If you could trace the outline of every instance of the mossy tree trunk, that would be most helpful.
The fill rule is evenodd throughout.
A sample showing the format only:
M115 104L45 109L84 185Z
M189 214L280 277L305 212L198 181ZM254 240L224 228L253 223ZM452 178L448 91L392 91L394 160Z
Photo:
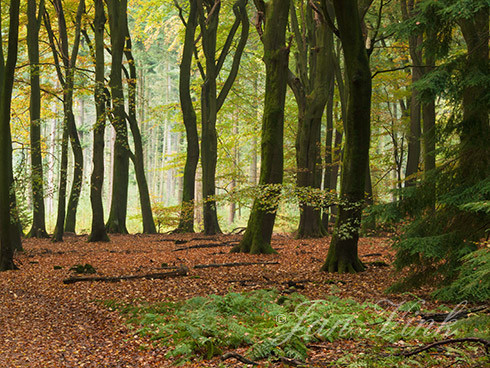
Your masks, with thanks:
M44 5L44 0L40 0L38 8L35 0L28 0L27 23L27 44L30 69L30 109L29 107L30 117L31 171L31 185L33 204L32 227L28 234L28 237L44 238L49 236L46 231L45 218L43 166L42 162L41 143L41 99L39 57L39 31L42 19L42 15L45 10Z
M143 225L143 233L148 234L155 234L156 230L151 205L151 203L145 171L143 146L141 134L138 124L136 110L137 77L136 64L132 52L132 46L131 37L129 33L129 29L127 29L126 40L125 55L128 62L129 71L128 86L128 121L132 133L134 144L134 153L130 156L134 164L140 199L141 210Z
M107 232L113 233L127 234L126 222L128 194L129 170L129 154L128 131L127 127L122 78L122 62L127 30L127 0L108 0L107 4L111 44L111 52L112 60L109 85L110 85L112 105L112 115L111 122L116 133L116 138L114 144L114 161L113 172L111 205L109 217L106 226Z
M365 186L366 174L369 156L370 134L371 78L368 57L361 29L360 19L356 0L333 0L343 50L348 88L347 107L347 117L344 123L346 138L344 151L340 198L339 213L335 226L334 232L325 263L321 269L325 271L342 273L363 271L364 267L358 256L358 241Z
M102 197L104 173L104 148L105 142L104 138L106 121L107 120L104 72L105 67L104 30L106 19L103 0L95 0L95 16L94 21L95 45L93 54L95 63L95 75L96 83L94 96L96 108L96 120L93 130L93 171L91 177L90 197L92 210L92 221L91 232L88 239L89 242L109 241L104 222L104 214Z
M12 153L12 145L10 123L11 103L16 62L17 62L18 39L19 25L19 14L20 0L10 0L8 35L7 56L5 59L4 52L3 37L0 37L0 271L11 270L15 269L13 258L13 254L17 243L20 242L20 233L12 231L12 226L16 225L12 215L11 200L13 190Z
M218 221L215 197L216 193L217 135L216 126L217 116L236 78L242 54L248 38L249 22L246 10L247 0L237 0L233 7L235 21L227 37L223 47L216 60L217 52L216 48L221 2L217 0L198 0L197 4L199 25L201 30L203 51L205 58L205 70L201 67L201 72L204 79L201 90L202 138L201 149L203 204L203 211L204 233L209 235L221 233ZM217 90L217 80L228 56L236 33L241 24L241 31L236 49L232 59L231 69L220 91Z
M59 36L60 42L58 42L54 34L48 14L44 12L45 27L48 33L50 44L53 54L54 62L58 78L63 88L63 108L64 116L61 149L60 176L59 180L57 218L53 237L53 241L62 241L65 229L74 232L75 226L76 210L81 189L83 169L83 155L76 127L73 111L73 93L75 69L80 40L81 26L82 15L85 9L85 1L81 0L78 7L75 20L76 25L75 30L75 36L72 47L71 54L69 52L68 39L65 16L61 0L55 0L53 4L57 14L58 22ZM67 212L66 207L67 172L68 162L68 138L70 140L74 155L74 176L70 198ZM58 57L58 53L62 57L61 63ZM60 50L56 49L59 44Z
M190 6L187 22L182 18L182 20L185 25L185 36L180 67L179 80L179 94L180 102L186 134L187 147L186 152L186 158L183 176L182 201L178 228L174 231L184 233L194 232L194 215L195 183L196 173L199 157L199 140L197 128L197 120L191 96L191 69L194 46L194 39L197 26L197 0L189 0Z
M288 15L290 2L282 0L270 0L266 4L262 1L258 0L256 4L260 12L265 15L265 27L262 37L264 45L264 60L266 68L266 79L264 108L261 143L261 164L259 184L262 191L259 197L255 199L242 242L233 248L231 252L241 252L254 254L275 252L271 245L271 240L281 188L283 177L283 142L285 97L287 86L287 80L289 52L289 48L286 44L285 32L288 21Z
M300 220L297 233L298 238L320 237L325 235L326 231L322 224L320 203L307 192L311 189L320 189L322 177L321 158L321 125L323 113L334 76L332 61L333 55L333 33L317 12L315 14L309 4L300 11L306 15L302 17L303 25L299 26L294 3L291 12L291 23L298 49L296 53L296 67L298 71L297 76L290 72L288 82L295 95L298 107L298 130L296 142L297 182L300 198ZM306 39L301 33L300 28L306 30ZM327 11L325 2L323 12Z

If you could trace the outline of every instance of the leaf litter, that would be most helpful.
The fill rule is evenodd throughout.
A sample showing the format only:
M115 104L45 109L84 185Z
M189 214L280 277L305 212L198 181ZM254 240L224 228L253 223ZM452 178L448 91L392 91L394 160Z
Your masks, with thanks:
M124 316L101 303L108 300L136 304L184 300L192 297L264 289L276 289L285 293L296 291L312 299L321 299L333 294L361 302L379 303L384 300L389 307L412 299L429 300L430 288L421 289L410 295L387 295L384 291L396 279L390 265L394 256L388 237L361 238L359 245L360 258L368 265L367 271L353 275L330 274L319 271L328 251L329 238L300 240L281 235L274 235L272 245L279 253L271 255L254 255L229 253L230 245L240 240L241 235L224 235L209 237L194 234L176 235L160 235L112 235L110 243L87 243L87 236L68 236L63 243L53 243L47 239L28 239L24 241L25 251L16 254L15 261L20 270L0 273L0 367L173 367L176 361L164 357L169 349L138 335L126 324ZM70 269L75 265L91 265L99 276L140 275L174 267L185 266L190 270L188 276L154 280L139 279L117 282L83 282L65 285L63 279L77 275ZM310 346L309 362L323 362L313 366L331 366L324 362L335 361L347 352L361 354L369 350L369 341L338 340L331 343L324 342ZM216 367L224 365L217 357L207 361L192 358L185 367ZM216 268L193 268L200 264L239 263L263 263L243 266ZM244 365L231 359L225 362L227 367ZM424 307L431 308L437 307L437 301L429 301ZM191 248L175 252L184 243ZM244 355L245 348L239 348L236 352ZM206 243L217 243L215 247L206 247ZM284 365L280 362L270 365L279 367Z

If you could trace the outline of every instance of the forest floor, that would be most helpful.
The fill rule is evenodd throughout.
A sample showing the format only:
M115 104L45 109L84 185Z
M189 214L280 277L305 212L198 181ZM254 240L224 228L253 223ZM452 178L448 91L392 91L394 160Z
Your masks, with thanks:
M175 362L164 357L169 348L160 346L137 334L130 328L122 314L109 308L100 301L115 300L124 303L147 303L182 300L191 297L268 288L284 292L292 283L302 284L299 292L313 299L321 299L333 292L339 297L390 305L417 298L428 301L424 308L435 308L439 304L428 297L430 289L421 289L412 294L387 295L384 290L396 279L392 269L393 254L388 237L361 238L359 248L360 257L367 265L367 271L353 275L328 274L319 271L327 253L330 238L314 240L297 240L285 235L274 235L272 245L279 253L272 255L229 254L230 246L241 239L239 235L225 235L214 237L193 234L189 235L145 235L111 236L111 243L88 243L86 236L67 236L63 243L53 243L49 240L27 239L24 243L25 252L15 254L15 262L21 269L0 273L0 367L174 367ZM77 264L91 264L97 271L96 276L139 275L167 271L163 267L185 265L189 270L188 276L163 279L140 279L117 282L79 282L65 285L62 280L75 275L70 268ZM365 343L349 340L318 343L309 353L310 366L326 366L347 351L363 353L370 348ZM231 358L224 363L217 357L207 361L191 360L185 367L212 367L247 366ZM232 267L195 269L196 264L236 262L274 262L278 263ZM178 247L215 243L214 247L175 251Z

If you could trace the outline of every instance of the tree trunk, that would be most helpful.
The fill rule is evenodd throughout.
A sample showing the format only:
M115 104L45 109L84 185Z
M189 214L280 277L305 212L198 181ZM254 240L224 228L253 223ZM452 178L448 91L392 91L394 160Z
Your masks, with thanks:
M156 234L156 229L152 213L151 202L144 167L144 156L142 139L136 116L136 97L137 76L135 60L132 54L132 48L131 37L127 28L125 55L128 62L130 74L128 81L128 104L129 108L128 119L133 138L135 149L134 155L132 155L139 192L140 198L140 202L143 224L143 233L148 234Z
M331 179L333 166L333 154L334 150L333 145L333 134L334 130L333 123L334 91L334 78L330 82L329 89L328 98L326 106L326 125L325 148L325 155L324 159L325 165L323 181L324 185L323 187L325 192L330 192L336 189L330 187L331 183ZM324 229L328 232L329 224L329 212L330 206L328 207L324 207L322 211L322 225Z
M109 241L104 222L104 215L102 195L103 190L104 168L104 149L105 141L104 137L106 120L106 103L104 73L105 62L104 35L104 28L106 20L103 0L95 0L95 15L94 22L95 44L95 75L96 83L94 96L96 108L96 120L93 131L93 169L91 177L90 197L92 209L92 221L91 232L88 239L89 242Z
M490 147L488 143L490 139L489 112L488 91L483 83L485 77L489 75L489 48L488 44L489 34L489 7L482 7L471 19L463 19L459 22L467 48L466 73L471 82L464 88L462 101L463 109L463 120L461 124L460 143L459 174L462 182L471 183L488 178L490 169Z
M216 193L217 135L216 128L217 115L223 104L236 78L242 54L248 37L249 23L246 8L247 0L237 0L233 7L235 20L217 60L216 45L221 1L216 1L197 0L198 17L202 39L202 46L206 62L204 80L201 90L202 133L201 150L201 156L203 187L203 209L204 233L210 235L221 233L218 221L215 197ZM235 34L241 23L241 32L239 41L233 56L231 69L218 95L217 86L217 79L231 48Z
M11 0L9 12L9 27L7 53L7 57L5 61L3 46L3 40L0 38L0 93L1 98L0 101L0 271L11 270L16 268L13 262L13 255L16 239L14 239L11 230L12 223L11 212L11 198L10 194L13 189L12 184L13 173L12 170L12 145L10 125L11 103L15 70L17 59L19 23L19 0Z
M110 77L110 83L112 106L112 117L111 122L116 133L116 138L114 144L114 162L111 205L109 218L105 227L109 233L114 233L127 234L126 222L128 194L129 170L129 149L128 136L122 79L122 63L124 47L126 42L125 38L127 31L127 0L108 0L107 4L112 50L112 61Z
M27 29L27 44L30 68L30 83L31 87L30 102L30 129L31 157L31 180L33 204L33 217L31 230L28 232L28 237L45 238L49 236L46 231L45 218L44 191L43 184L44 184L41 145L41 97L39 69L39 30L44 10L44 0L40 0L38 12L35 0L28 0L28 9L27 14L28 18Z
M64 114L60 170L57 219L55 229L53 236L53 241L62 241L66 216L65 208L66 204L67 169L68 165L68 139L70 136L75 158L74 178L70 200L70 220L68 221L69 229L74 230L74 221L82 182L83 164L83 157L73 114L73 94L75 67L78 54L80 39L82 14L85 8L85 1L81 0L77 9L76 20L75 38L73 44L71 54L69 54L68 39L65 17L62 4L60 0L54 0L54 5L58 19L59 36L60 40L59 44L60 48L59 53L62 59L63 68L58 58L57 41L50 23L49 16L44 12L45 25L47 30L54 59L58 78L63 88L63 110Z
M408 147L407 160L405 174L405 182L406 186L414 185L416 181L415 175L417 174L420 160L421 144L420 145L421 131L421 105L418 91L412 87L410 106L410 127L408 137ZM409 49L412 62L412 86L423 76L422 65L422 52L421 48L423 39L422 35L414 35L409 37ZM414 8L415 7L414 0L409 0L407 5L406 0L401 0L402 14L405 21L413 16Z
M371 77L369 62L364 43L356 0L334 0L334 5L344 56L348 87L347 119L344 123L346 138L344 152L339 212L326 261L321 269L325 271L342 273L363 271L364 267L358 257L357 247L364 195L366 174L369 157L370 131Z
M180 68L179 89L180 105L182 110L184 123L186 131L187 148L186 153L186 160L184 169L183 180L182 202L179 223L178 227L175 231L185 233L190 232L194 232L194 209L195 191L196 173L199 157L199 141L197 129L197 120L191 96L191 69L194 46L194 40L197 23L197 0L190 0L190 11L186 25L185 38Z
M287 82L286 76L288 72L289 49L286 45L285 32L288 21L289 1L285 2L281 0L271 0L265 4L260 1L256 2L265 14L266 19L264 32L262 37L264 45L264 60L266 67L266 80L261 149L261 166L259 184L263 188L259 197L255 199L249 219L247 229L240 244L233 248L231 252L241 252L254 254L275 252L271 245L271 240L283 176L283 147L284 111Z
M333 55L333 33L327 25L319 19L315 19L312 8L308 4L302 28L307 30L307 38L308 42L304 42L301 34L296 15L295 10L291 10L291 21L299 51L296 54L296 61L298 72L298 78L289 78L289 84L295 95L298 105L299 112L298 117L298 131L296 143L297 185L300 190L300 221L297 233L297 238L322 237L326 232L322 225L321 218L321 210L318 201L305 199L313 197L307 192L312 189L320 189L321 185L321 122L323 113L327 100L331 82L334 76L332 61ZM326 5L323 11L327 12ZM307 190L303 194L302 190Z

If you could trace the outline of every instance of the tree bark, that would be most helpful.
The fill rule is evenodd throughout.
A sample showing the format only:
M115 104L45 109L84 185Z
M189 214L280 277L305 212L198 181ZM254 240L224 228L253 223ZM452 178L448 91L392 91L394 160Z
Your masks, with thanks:
M236 78L242 54L248 38L249 22L246 10L247 0L237 0L233 7L235 21L228 35L222 50L216 61L216 45L221 1L197 0L198 17L202 39L202 46L206 62L204 80L201 90L201 122L202 126L201 157L202 168L204 233L210 235L221 233L218 221L215 197L216 193L217 135L216 127L217 115L223 104ZM233 56L231 70L218 94L217 88L217 81L224 63L229 53L234 37L240 24L241 31L237 47Z
M129 152L128 133L126 119L122 78L122 63L124 48L126 42L125 38L127 31L127 0L108 0L107 3L110 33L112 62L109 83L111 91L112 109L112 117L111 122L116 133L116 138L114 144L114 161L111 205L109 217L106 226L107 233L114 233L127 234L126 222L128 194L129 170Z
M488 93L481 81L489 74L489 47L488 43L489 35L489 6L481 8L471 19L460 19L459 23L467 46L466 72L467 78L472 81L464 87L462 100L463 112L463 120L461 124L460 139L460 145L459 174L462 182L470 183L488 178L490 171L490 147L488 143L490 141L489 108Z
M247 229L240 244L233 248L231 252L241 252L255 254L276 252L271 246L271 240L283 176L283 149L284 111L287 82L289 48L286 44L285 32L288 21L288 16L290 1L271 0L266 4L259 0L255 2L266 18L264 32L262 36L264 47L264 60L266 67L266 80L264 109L262 129L261 154L261 166L259 184L263 188L259 197L255 199L249 219Z
M75 67L78 54L80 39L82 14L85 8L85 1L81 0L78 7L76 15L76 21L75 37L72 48L71 54L69 54L68 39L65 17L61 0L55 0L53 3L57 14L59 31L61 63L58 58L58 51L56 47L58 43L52 29L48 15L44 12L44 19L49 38L59 82L63 88L63 108L64 116L61 149L60 178L58 196L59 198L56 224L53 236L53 241L62 241L66 220L70 231L74 231L77 206L81 189L83 169L83 156L77 131L73 111L73 94ZM74 176L69 204L69 211L65 210L66 204L67 170L68 164L68 139L70 138L75 159ZM66 218L69 212L70 220Z
M10 123L11 103L15 70L17 59L19 24L19 12L20 0L11 0L9 12L9 27L7 51L7 56L5 60L3 48L3 38L0 36L0 271L11 270L15 269L13 257L16 242L20 241L11 230L14 222L11 213L11 194L13 190L12 153L12 145Z
M326 234L321 221L321 209L318 202L306 200L302 197L310 198L311 194L301 192L302 188L307 190L314 189L320 189L321 185L321 122L331 83L334 77L334 72L332 63L333 53L333 34L331 30L318 14L314 14L312 8L308 5L302 28L307 30L307 36L305 42L301 33L295 10L291 9L291 22L298 48L296 55L296 62L299 76L289 78L289 84L295 95L299 110L298 119L298 130L296 144L297 178L297 185L300 190L300 220L297 233L298 238L320 237ZM322 11L327 12L325 2Z
M103 0L95 0L95 15L94 22L95 44L94 56L95 60L95 75L96 83L94 97L96 108L96 120L93 131L93 169L91 179L90 197L92 209L92 221L91 232L88 239L89 242L109 241L104 222L104 214L102 197L104 173L104 156L106 115L106 104L104 72L105 63L104 34L104 28L106 20Z
M421 149L421 107L419 93L415 88L412 87L410 105L410 127L407 141L408 145L407 160L405 174L405 185L408 186L414 185L416 181L415 175L417 174L419 166ZM412 62L412 85L421 79L423 74L422 67L422 52L421 48L423 39L422 35L417 34L409 37L409 49ZM401 0L402 14L405 21L413 16L414 8L415 7L414 0L408 0L408 5L406 0Z
M136 66L132 51L132 45L128 27L127 29L125 54L129 67L128 90L128 121L133 137L135 150L134 155L132 155L139 192L143 226L143 233L148 234L156 234L156 229L152 212L151 203L145 171L144 164L144 156L142 139L140 130L138 124L136 112L136 95L137 77Z
M185 38L180 66L179 83L179 91L180 105L183 115L183 120L186 132L186 139L187 143L186 158L183 177L183 183L182 200L179 224L175 232L189 233L194 232L194 209L196 173L199 157L199 139L197 129L197 120L191 96L191 69L194 46L194 40L197 23L197 0L190 0L190 10L185 31Z
M27 44L30 69L30 84L31 88L30 101L30 129L31 157L31 186L33 202L33 215L32 226L27 237L45 238L49 236L46 231L45 218L44 191L43 187L44 183L41 147L41 99L39 57L39 31L44 10L44 0L40 0L38 10L35 0L28 0L28 5L27 15L28 19L27 28Z
M356 0L334 0L334 4L338 27L343 48L348 87L348 95L347 116L344 126L346 137L344 152L339 211L332 239L325 264L321 267L323 271L344 273L361 271L365 269L358 257L358 247L357 247L363 202L367 167L369 158L370 130L371 80L368 57L363 38L359 14Z

